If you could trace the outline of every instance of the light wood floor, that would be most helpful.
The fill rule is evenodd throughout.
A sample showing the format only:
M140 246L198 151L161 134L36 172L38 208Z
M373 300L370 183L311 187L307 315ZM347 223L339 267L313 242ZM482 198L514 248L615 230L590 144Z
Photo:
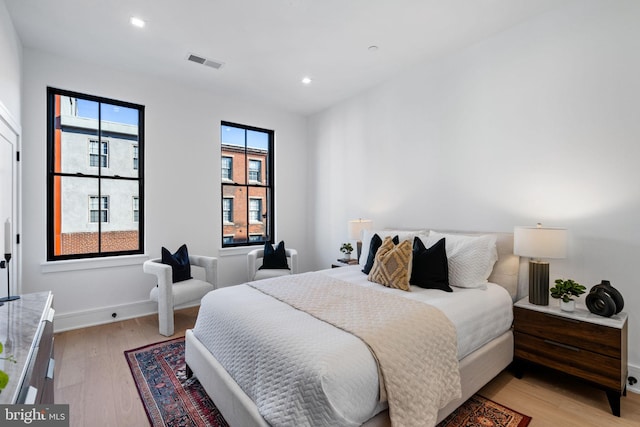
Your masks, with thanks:
M56 403L68 403L70 407L70 425L80 427L90 426L141 427L149 424L124 356L124 351L169 339L158 334L157 319L154 315L115 323L60 333L55 335L55 360ZM553 426L566 427L640 426L640 394L628 393L621 401L621 418L611 415L605 393L575 381L544 372L525 372L524 379L518 380L509 372L505 371L482 389L480 394L501 404L532 417L531 427ZM197 313L197 307L176 312L174 337L183 336L186 329L193 327Z

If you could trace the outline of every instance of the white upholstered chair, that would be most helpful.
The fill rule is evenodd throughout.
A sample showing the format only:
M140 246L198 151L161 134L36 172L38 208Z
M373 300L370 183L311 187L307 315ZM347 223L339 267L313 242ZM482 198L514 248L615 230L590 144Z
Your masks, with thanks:
M205 272L205 281L194 278L174 283L172 282L172 266L162 263L160 258L145 261L143 265L143 272L157 276L158 285L151 290L150 299L158 302L159 333L170 337L174 332L174 307L188 303L198 301L207 293L217 288L217 258L197 255L189 255L189 265L203 268Z
M259 269L262 265L264 254L264 249L254 249L247 254L247 263L248 281L258 280L297 273L298 269L297 251L294 249L285 249L285 252L290 269Z

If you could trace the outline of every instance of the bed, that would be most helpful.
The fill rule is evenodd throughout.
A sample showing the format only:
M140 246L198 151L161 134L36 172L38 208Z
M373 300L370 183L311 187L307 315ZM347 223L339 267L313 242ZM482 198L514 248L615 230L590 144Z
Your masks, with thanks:
M381 396L378 365L370 350L358 337L304 312L254 287L256 282L215 290L203 298L196 325L186 332L185 359L189 372L196 376L231 426L305 425L351 425L382 426L391 425L387 403ZM459 396L438 407L436 422L443 419L511 363L513 357L512 306L517 290L519 258L513 254L513 236L509 233L476 234L447 232L441 235L431 230L376 230L365 233L362 248L368 248L373 236L399 236L399 240L412 240L417 236L432 243L437 238L447 235L447 242L460 238L488 237L493 240L496 259L487 272L488 279L481 286L463 287L452 286L453 292L412 287L410 293L372 283L361 270L366 262L366 253L358 265L296 275L301 282L323 280L389 294L435 306L452 322L457 333L456 354L459 369L460 385ZM449 270L464 258L449 258ZM271 286L266 280L261 286ZM277 278L268 281L290 280Z

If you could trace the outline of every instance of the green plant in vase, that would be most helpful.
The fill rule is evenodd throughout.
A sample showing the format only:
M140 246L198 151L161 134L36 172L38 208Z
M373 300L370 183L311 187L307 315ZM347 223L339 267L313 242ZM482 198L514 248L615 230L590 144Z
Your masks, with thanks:
M7 373L4 371L0 369L0 394L2 391L7 385L9 381L9 377ZM16 363L16 362L15 358L11 355L7 357L0 357L0 360L6 360L12 363ZM0 355L3 351L3 345L4 344L0 343Z
M560 299L561 303L561 309L565 311L573 311L575 307L575 301L572 299L586 292L586 288L578 283L571 279L563 280L565 279L556 279L554 287L550 288L550 293L553 298Z
M344 242L340 248L340 251L345 254L345 259L350 259L352 251L353 251L353 246L348 242L345 243Z

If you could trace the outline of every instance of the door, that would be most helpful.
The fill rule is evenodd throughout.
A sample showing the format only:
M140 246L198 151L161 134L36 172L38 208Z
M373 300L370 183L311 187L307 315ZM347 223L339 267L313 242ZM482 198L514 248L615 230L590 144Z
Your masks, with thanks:
M7 268L0 270L0 298L7 295L7 280L9 280L10 295L18 295L22 292L20 288L21 258L18 248L17 239L20 229L19 212L19 180L17 154L19 150L19 143L20 131L18 126L0 101L0 237L0 259L5 260L7 252L12 254Z

